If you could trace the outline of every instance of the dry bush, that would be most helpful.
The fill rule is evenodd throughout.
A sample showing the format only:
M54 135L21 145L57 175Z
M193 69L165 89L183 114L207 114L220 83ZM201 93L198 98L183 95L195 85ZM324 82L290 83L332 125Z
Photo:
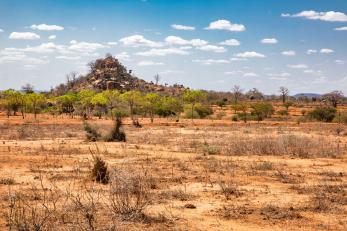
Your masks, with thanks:
M251 167L253 170L264 171L269 171L274 169L273 163L272 163L268 161L263 161L261 162L252 164Z
M90 124L85 121L83 123L83 127L86 133L86 137L87 141L91 141L94 142L100 139L101 135L98 131L97 128L92 127Z
M9 178L1 178L0 181L0 185L14 185L15 184L15 180L13 178L7 177Z
M109 182L109 173L106 162L100 157L99 156L95 156L93 166L91 174L94 181L101 183L106 184Z
M124 220L133 220L144 219L144 209L151 203L149 189L150 191L150 186L147 180L147 176L143 174L139 173L121 170L115 170L110 179L110 186L108 200L112 214L116 217L120 216Z
M292 207L286 208L279 207L274 205L268 204L269 205L264 205L264 206L260 208L260 215L263 216L263 219L268 220L288 220L299 219L303 217Z
M173 199L182 201L186 201L190 200L194 198L194 196L181 189L176 189L172 190L169 190L161 192L159 196L162 199L169 200L173 200Z
M224 195L226 200L229 200L231 197L232 196L238 197L242 195L242 193L239 189L238 185L237 184L233 179L229 178L225 180L220 180L217 182L220 188L221 193Z
M118 117L115 121L115 125L114 126L111 130L109 134L104 137L104 140L107 142L119 141L120 142L126 142L126 135L122 126L122 120L119 118Z
M255 209L250 207L246 205L237 206L233 204L231 205L224 205L222 208L217 211L218 215L226 219L238 219L243 218L254 213L255 211Z

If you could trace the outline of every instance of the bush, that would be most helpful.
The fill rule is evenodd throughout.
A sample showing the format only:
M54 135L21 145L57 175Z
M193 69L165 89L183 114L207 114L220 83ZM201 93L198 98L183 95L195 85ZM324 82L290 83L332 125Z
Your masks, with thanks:
M104 160L103 160L98 156L94 158L94 163L92 171L92 177L95 181L100 183L107 184L109 181L109 174L107 166Z
M192 112L189 108L188 110L185 110L184 115L185 118L190 119L196 119L200 118L199 114L195 111L194 110L192 114Z
M346 111L339 113L335 116L334 121L334 122L346 124L347 126L347 111Z
M312 111L308 113L309 117L318 121L328 122L332 122L335 117L336 113L336 109L332 107L317 107Z
M107 142L111 142L115 141L126 142L126 135L122 127L122 122L120 118L118 118L115 120L115 124L114 126L108 135L105 136L104 140Z
M238 115L233 115L231 119L233 120L231 121L238 121L239 120Z
M285 116L289 115L288 110L284 109L285 110L280 110L276 113L281 116Z
M209 105L205 105L197 104L194 109L198 114L200 118L206 118L208 116L213 114L213 110L212 109Z
M221 111L217 113L216 118L219 119L223 119L224 116L225 118L226 114L224 111Z
M85 121L84 122L84 129L86 133L86 139L89 141L95 142L95 141L99 140L101 136L99 132L98 132L96 128L94 128L89 124Z
M264 119L265 118L269 117L273 114L274 110L272 105L271 103L263 102L258 102L260 103L256 103L251 106L252 110L252 115L254 115L256 116L258 121L260 121Z

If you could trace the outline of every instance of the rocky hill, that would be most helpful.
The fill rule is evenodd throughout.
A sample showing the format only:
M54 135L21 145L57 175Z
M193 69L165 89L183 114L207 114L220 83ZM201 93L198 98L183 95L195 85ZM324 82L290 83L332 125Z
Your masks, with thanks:
M154 82L147 82L132 75L132 70L128 71L117 59L109 55L102 59L97 59L97 60L88 64L90 67L90 72L86 75L77 77L74 74L69 77L67 83L57 86L54 90L55 93L58 94L69 91L77 91L85 89L103 90L112 89L116 89L121 91L138 90L145 92L154 92L171 95L177 95L183 92L186 88L182 85L176 84L172 86L165 85L165 86L153 83Z

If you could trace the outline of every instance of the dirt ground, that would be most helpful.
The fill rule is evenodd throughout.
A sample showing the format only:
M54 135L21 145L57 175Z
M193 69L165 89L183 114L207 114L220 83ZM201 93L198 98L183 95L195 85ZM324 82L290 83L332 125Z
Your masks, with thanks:
M298 123L286 121L270 121L245 123L228 120L195 120L194 124L189 120L179 120L156 119L152 125L148 119L140 119L141 128L130 127L130 120L124 120L127 142L86 142L82 122L79 118L54 117L41 114L36 122L30 115L23 121L20 116L7 118L0 113L0 230L19 230L20 226L32 228L40 226L41 230L236 230L347 230L347 126L331 123ZM135 215L115 213L110 207L109 191L112 184L101 184L93 181L90 174L95 156L101 157L107 164L110 173L121 179L130 179L127 184L137 177L145 187L143 209ZM88 122L105 134L114 125L111 120L93 119Z

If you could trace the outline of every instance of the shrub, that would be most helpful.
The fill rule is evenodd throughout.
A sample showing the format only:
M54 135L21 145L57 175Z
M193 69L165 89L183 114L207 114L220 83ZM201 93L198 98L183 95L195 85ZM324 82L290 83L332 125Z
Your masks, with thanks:
M309 112L309 117L318 121L328 122L332 122L335 117L336 113L336 109L332 107L318 107L313 110L314 111Z
M84 122L84 129L86 133L86 139L89 141L95 142L96 141L101 137L100 133L98 132L96 128L94 128L89 124L85 121Z
M100 183L107 184L109 181L109 172L106 164L104 160L102 160L102 158L97 156L97 157L94 158L94 162L92 172L92 176L93 180Z
M221 111L217 113L216 118L219 119L223 119L224 116L225 118L226 114L224 111Z
M343 123L347 125L347 111L342 112L338 113L334 119L334 122L341 123Z
M231 121L238 121L239 120L238 115L233 115L231 119L233 120Z
M285 116L289 115L288 110L284 109L286 110L280 110L276 113L281 116Z
M258 102L260 103L256 103L251 106L252 110L252 115L254 115L256 116L258 121L260 121L264 119L265 118L269 117L273 114L274 110L272 105L271 103L263 102Z
M192 112L189 108L188 110L185 110L184 115L184 117L188 119L193 119L191 118L195 119L200 118L199 114L195 111L194 110L192 114Z
M200 118L206 118L208 116L213 114L213 110L212 109L209 105L205 105L197 104L194 109L198 114Z
M115 125L114 126L108 135L105 136L104 140L107 142L111 142L115 141L126 142L126 135L122 127L122 120L119 118L118 117L115 121Z

